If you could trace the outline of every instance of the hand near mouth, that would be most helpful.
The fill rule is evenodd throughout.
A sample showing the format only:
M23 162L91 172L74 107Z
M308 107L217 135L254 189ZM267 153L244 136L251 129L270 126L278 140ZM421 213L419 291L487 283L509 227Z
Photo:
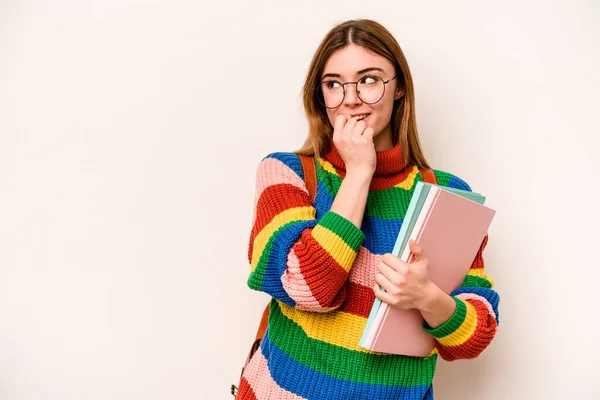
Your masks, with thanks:
M347 115L338 115L335 120L333 136L333 142L336 147L346 166L346 173L364 173L372 175L376 167L376 154L373 139L374 132L372 128L368 128L362 119L366 116L362 114L354 117Z

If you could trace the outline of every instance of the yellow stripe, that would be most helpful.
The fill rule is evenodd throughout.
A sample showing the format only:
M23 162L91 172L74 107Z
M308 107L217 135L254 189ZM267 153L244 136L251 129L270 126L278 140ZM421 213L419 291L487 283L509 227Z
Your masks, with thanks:
M288 209L276 215L269 224L264 227L256 237L253 244L252 260L251 265L251 271L254 271L261 256L269 240L275 231L290 221L305 221L315 219L315 208L307 206L302 206Z
M329 313L318 313L301 311L278 301L277 302L282 312L285 316L299 325L310 338L334 345L343 347L347 349L368 353L374 353L363 348L358 345L362 336L363 331L367 321L365 318L340 311Z
M461 325L457 330L452 333L441 338L436 339L443 345L446 346L459 346L468 340L472 336L476 329L477 325L477 313L475 307L471 304L465 300L467 311L465 319Z
M405 190L409 190L413 187L415 178L419 172L418 166L414 166L412 170L405 180L396 185L395 186L395 187L405 189Z
M494 281L490 276L486 274L483 268L473 268L469 270L468 275L482 278L488 280L491 284L493 288L495 282Z
M320 158L318 158L319 163L324 170L332 174L339 176L335 170L335 169L331 163L327 161Z
M317 313L298 310L279 301L276 301L283 315L298 324L307 335L309 337L326 343L343 347L347 349L372 354L373 352L358 346L368 319L341 311L337 311L330 313ZM437 347L434 347L426 358L439 353ZM377 353L380 355L394 355L390 354Z
M353 264L356 257L356 253L340 236L328 229L320 225L316 225L312 232L313 237L329 254L347 272L349 272Z

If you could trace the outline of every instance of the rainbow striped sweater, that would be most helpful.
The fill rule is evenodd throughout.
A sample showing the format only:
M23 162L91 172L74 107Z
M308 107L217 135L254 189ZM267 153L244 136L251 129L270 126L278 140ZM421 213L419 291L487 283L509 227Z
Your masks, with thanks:
M272 153L262 160L258 167L254 214L248 254L251 270L248 287L271 294L269 326L261 346L244 372L237 399L277 400L433 399L432 381L438 355L447 360L475 358L491 343L497 329L499 296L492 288L493 282L485 273L482 252L487 242L486 237L461 288L451 293L457 304L455 312L447 322L433 330L425 324L423 328L436 338L436 348L428 357L422 358L375 353L359 347L359 342L375 297L372 288L375 282L375 272L383 254L392 251L416 183L423 179L417 167L402 163L399 147L377 153L377 168L371 184L361 229L339 215L329 211L345 174L344 163L334 146L325 156L316 159L317 193L313 204L307 191L299 157L292 153ZM435 170L439 185L471 190L465 182L452 174Z

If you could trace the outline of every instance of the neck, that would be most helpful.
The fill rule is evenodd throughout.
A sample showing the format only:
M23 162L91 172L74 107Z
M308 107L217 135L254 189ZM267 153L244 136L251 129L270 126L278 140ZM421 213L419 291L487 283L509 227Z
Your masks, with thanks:
M403 159L400 145L396 145L386 150L376 152L377 162L374 178L379 178L393 176L405 171L407 164ZM345 176L345 164L336 147L332 143L328 152L322 157L326 160L330 162L337 172L342 178Z

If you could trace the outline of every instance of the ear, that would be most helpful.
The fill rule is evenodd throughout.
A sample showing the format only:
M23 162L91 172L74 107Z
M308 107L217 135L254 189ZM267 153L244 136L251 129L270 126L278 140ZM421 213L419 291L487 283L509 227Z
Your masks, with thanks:
M404 95L404 91L403 89L398 87L395 92L394 100L397 100L403 97Z

